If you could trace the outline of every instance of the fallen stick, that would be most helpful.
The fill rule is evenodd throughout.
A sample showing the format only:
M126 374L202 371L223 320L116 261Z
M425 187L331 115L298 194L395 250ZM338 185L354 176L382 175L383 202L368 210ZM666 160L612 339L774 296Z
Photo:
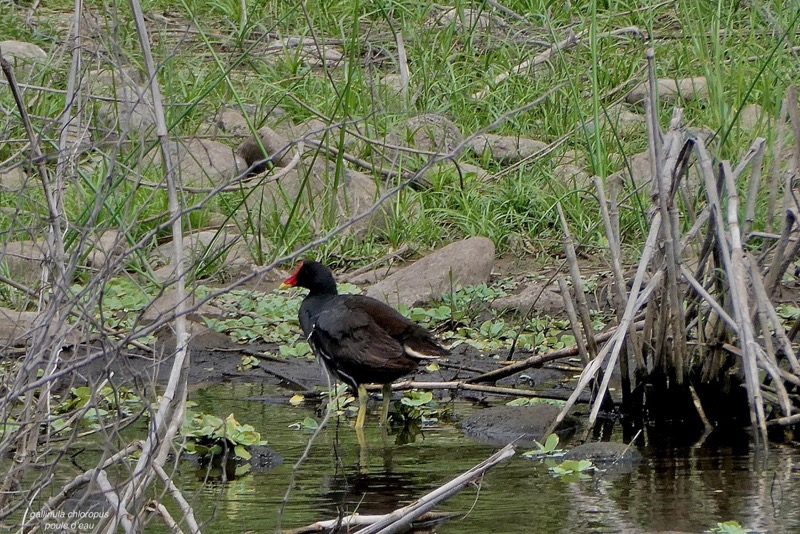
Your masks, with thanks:
M462 381L430 382L408 380L392 384L392 391L415 389L440 389L463 390L477 391L502 395L509 395L521 397L543 397L543 395L532 390L473 384ZM382 389L381 385L368 385L366 390L375 391Z
M491 468L515 455L515 450L512 444L509 444L493 455L443 486L429 493L413 503L388 514L381 520L359 531L362 534L387 534L402 531L416 519L459 492Z
M327 532L336 531L347 527L371 525L385 518L387 515L367 515L355 513L345 517L336 519L318 521L312 524L295 529L285 530L281 534L310 534L318 532ZM421 516L416 520L421 523L430 523L434 522L438 523L451 518L457 515L452 513L443 513L431 512Z
M574 345L543 354L537 354L519 362L492 370L476 377L467 378L464 383L493 382L527 369L551 361L578 355L578 347ZM596 342L602 342L606 341L612 337L616 331L617 326L596 336ZM644 327L644 321L638 321L633 324L639 331Z

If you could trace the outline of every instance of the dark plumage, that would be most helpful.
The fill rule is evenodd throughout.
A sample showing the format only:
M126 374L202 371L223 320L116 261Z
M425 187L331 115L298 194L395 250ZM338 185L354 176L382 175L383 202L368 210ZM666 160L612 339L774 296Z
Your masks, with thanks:
M300 307L299 322L312 348L333 374L358 392L360 404L356 427L363 427L367 396L363 383L384 384L384 402L381 419L382 424L387 418L392 382L416 369L419 360L446 356L450 353L440 346L429 331L406 318L386 304L370 297L359 295L339 295L334 277L329 269L315 261L302 261L295 272L281 284L281 288L296 286L310 289Z

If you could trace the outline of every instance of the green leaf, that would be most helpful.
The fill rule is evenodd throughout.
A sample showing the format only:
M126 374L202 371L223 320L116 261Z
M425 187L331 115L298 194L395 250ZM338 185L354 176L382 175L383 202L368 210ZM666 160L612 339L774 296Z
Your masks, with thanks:
M234 450L235 456L245 460L251 460L252 456L244 445L235 445Z
M555 450L559 442L559 437L555 434L550 434L547 438L544 445L544 450L548 452Z

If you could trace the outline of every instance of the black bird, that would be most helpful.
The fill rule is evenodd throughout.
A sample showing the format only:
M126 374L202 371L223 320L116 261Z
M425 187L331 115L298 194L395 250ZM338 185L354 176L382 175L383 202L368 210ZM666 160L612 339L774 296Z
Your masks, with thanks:
M281 284L281 288L299 286L310 290L299 308L299 322L315 354L319 356L329 371L358 393L359 406L356 429L363 429L367 400L366 383L383 384L383 402L380 423L385 425L388 415L392 382L416 369L420 360L448 356L450 351L440 346L429 331L406 318L385 303L370 297L361 295L339 295L334 277L329 269L317 261L302 261L292 275Z

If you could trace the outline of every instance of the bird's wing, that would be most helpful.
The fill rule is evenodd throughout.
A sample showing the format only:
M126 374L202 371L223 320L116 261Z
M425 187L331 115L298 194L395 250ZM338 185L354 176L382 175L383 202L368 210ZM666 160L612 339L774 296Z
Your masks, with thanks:
M405 317L393 308L382 302L370 297L361 295L348 295L344 300L344 305L350 310L364 310L376 324L389 335L402 344L408 356L419 359L431 359L448 356L449 351L440 346L432 334L426 329Z
M409 365L403 346L376 324L369 314L362 310L349 308L341 305L334 305L320 313L313 327L312 339L324 359L339 367L359 367L369 369L391 371L407 369Z

